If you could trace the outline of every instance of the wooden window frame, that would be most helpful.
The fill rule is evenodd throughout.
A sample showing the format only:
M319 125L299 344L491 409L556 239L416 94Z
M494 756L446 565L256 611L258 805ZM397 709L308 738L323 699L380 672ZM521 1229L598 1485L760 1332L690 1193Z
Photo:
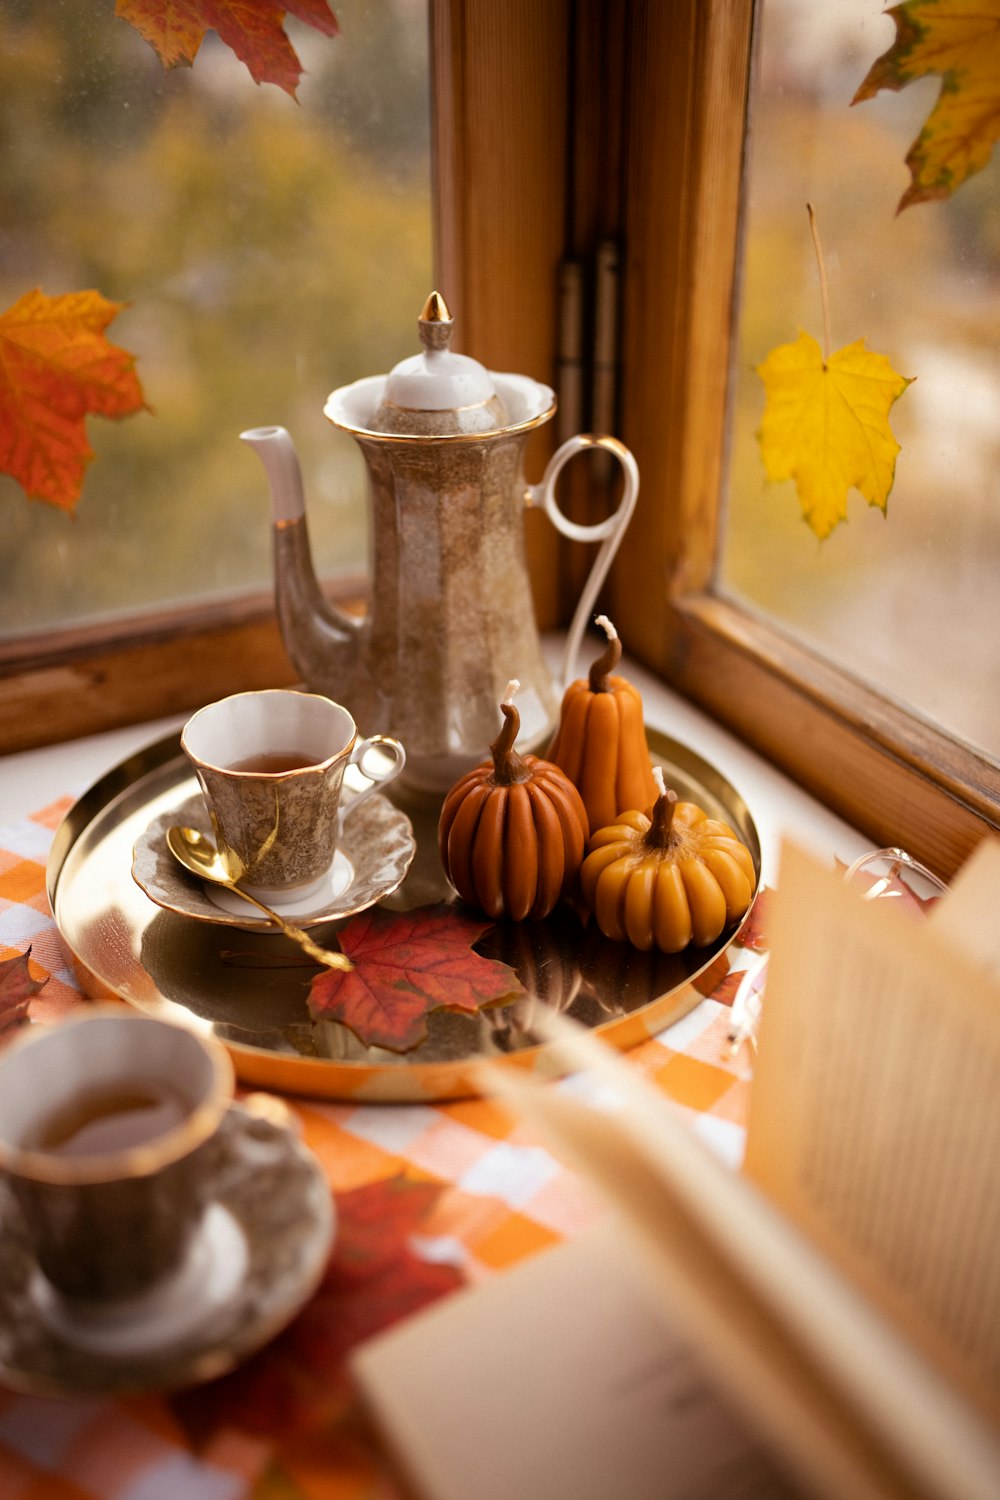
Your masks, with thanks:
M462 344L489 365L553 380L557 362L560 264L568 254L586 260L598 242L616 241L623 265L618 432L636 453L642 478L639 506L608 585L607 603L630 652L881 845L901 844L948 877L986 832L1000 830L1000 775L997 765L831 665L762 618L714 588L725 468L726 406L738 253L744 132L752 52L752 0L431 0L437 278L462 315ZM268 595L89 631L69 631L0 649L0 748L11 750L190 708L224 692L292 680ZM544 628L567 620L580 564L539 518L528 518L538 620ZM551 450L554 434L543 429L528 454L529 478ZM337 597L358 597L357 579L338 583ZM582 501L591 512L603 502L591 492Z
M624 240L627 246L621 436L635 449L642 475L641 511L627 538L612 583L610 607L630 650L680 692L695 701L881 846L901 844L947 879L986 833L1000 832L1000 773L995 760L969 747L827 661L715 587L725 470L727 393L739 264L740 197L753 36L753 0L678 0L667 7L645 0L631 8L635 30L629 79Z

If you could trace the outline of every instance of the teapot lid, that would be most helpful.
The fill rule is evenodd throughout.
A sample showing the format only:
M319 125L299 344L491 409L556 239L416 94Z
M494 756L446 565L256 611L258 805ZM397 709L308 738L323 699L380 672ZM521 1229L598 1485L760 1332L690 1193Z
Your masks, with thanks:
M376 427L383 432L454 432L485 431L505 425L508 419L504 404L497 394L491 375L479 361L449 350L454 321L442 295L435 290L428 296L418 320L422 351L399 362L388 375L376 417ZM433 413L428 426L420 421L419 413Z

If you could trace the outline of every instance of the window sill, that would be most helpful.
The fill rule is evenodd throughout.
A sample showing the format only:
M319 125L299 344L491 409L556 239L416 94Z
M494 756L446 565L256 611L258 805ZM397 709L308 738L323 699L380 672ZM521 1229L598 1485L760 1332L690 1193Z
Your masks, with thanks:
M775 883L781 840L788 836L823 857L849 863L870 846L863 836L705 714L635 664L626 661L621 670L642 692L648 725L684 744L715 766L738 790L753 814L761 843L764 884ZM187 713L180 713L0 758L0 819L6 824L19 820L65 796L78 796L105 772L133 752L182 724ZM561 659L561 638L548 641L552 662Z
M692 593L674 601L670 659L661 664L669 681L791 777L864 833L872 846L901 845L945 879L950 879L983 837L1000 830L1000 774L994 760L962 744L885 696L846 676L748 610L709 594Z
M241 690L292 684L295 677L280 639L272 595L268 592L197 607L89 627L73 627L32 640L0 644L0 753L28 750L176 713L189 713L202 704ZM357 580L339 579L335 597L343 609L356 608L361 588Z

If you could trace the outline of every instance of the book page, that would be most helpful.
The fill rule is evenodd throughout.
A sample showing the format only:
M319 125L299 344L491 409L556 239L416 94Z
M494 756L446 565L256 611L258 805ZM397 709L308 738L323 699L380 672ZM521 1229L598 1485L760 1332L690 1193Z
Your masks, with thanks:
M543 1023L569 1066L586 1073L601 1097L601 1107L514 1071L497 1071L494 1090L571 1165L581 1171L619 1210L622 1233L638 1251L647 1294L694 1345L712 1375L794 1467L801 1480L834 1497L930 1495L981 1499L1000 1472L1000 1443L856 1291L781 1218L754 1187L717 1161L680 1120L669 1100L598 1039L556 1016Z
M938 936L955 948L964 950L970 961L990 970L995 977L1000 977L1000 923L998 919L997 902L1000 885L1000 840L984 839L956 876L945 897L934 902L929 909L927 919Z
M877 1302L995 1424L1000 1418L1000 984L984 964L986 944L970 949L956 938L963 925L943 910L931 922L901 914L894 902L869 901L803 851L785 847L770 920L771 954L751 1099L745 1171L812 1241ZM981 854L981 884L973 871L974 913L980 921L1000 910L995 850Z
M353 1357L352 1370L377 1427L416 1495L441 1500L551 1500L564 1495L583 1500L797 1500L799 1491L751 1435L746 1423L721 1397L689 1345L662 1321L628 1258L628 1248L609 1223L600 1223L571 1242L533 1257L475 1289L457 1294L364 1345Z

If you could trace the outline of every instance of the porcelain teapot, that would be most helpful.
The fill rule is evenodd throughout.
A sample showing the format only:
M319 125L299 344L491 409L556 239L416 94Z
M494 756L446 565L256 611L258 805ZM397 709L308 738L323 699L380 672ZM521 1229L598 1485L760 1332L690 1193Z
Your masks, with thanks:
M422 348L388 374L361 379L330 394L323 411L334 425L354 435L366 459L370 506L371 585L367 613L359 619L330 606L318 586L311 563L300 468L290 436L282 426L251 429L240 436L257 451L270 480L277 612L285 649L305 685L346 705L365 734L372 724L401 740L407 749L405 780L412 788L441 793L484 756L500 725L499 705L507 683L517 678L522 748L542 750L558 716L558 688L545 662L536 623L524 550L524 510L539 505L563 536L600 545L567 638L562 674L568 680L597 594L633 511L638 491L638 470L630 451L611 436L584 434L569 438L552 456L538 485L525 483L522 454L528 434L554 416L556 405L552 389L524 375L495 373L449 348L453 322L444 300L436 291L428 299L418 320ZM555 495L556 478L571 457L585 449L607 449L624 468L624 487L616 512L594 526L577 525L561 513Z

